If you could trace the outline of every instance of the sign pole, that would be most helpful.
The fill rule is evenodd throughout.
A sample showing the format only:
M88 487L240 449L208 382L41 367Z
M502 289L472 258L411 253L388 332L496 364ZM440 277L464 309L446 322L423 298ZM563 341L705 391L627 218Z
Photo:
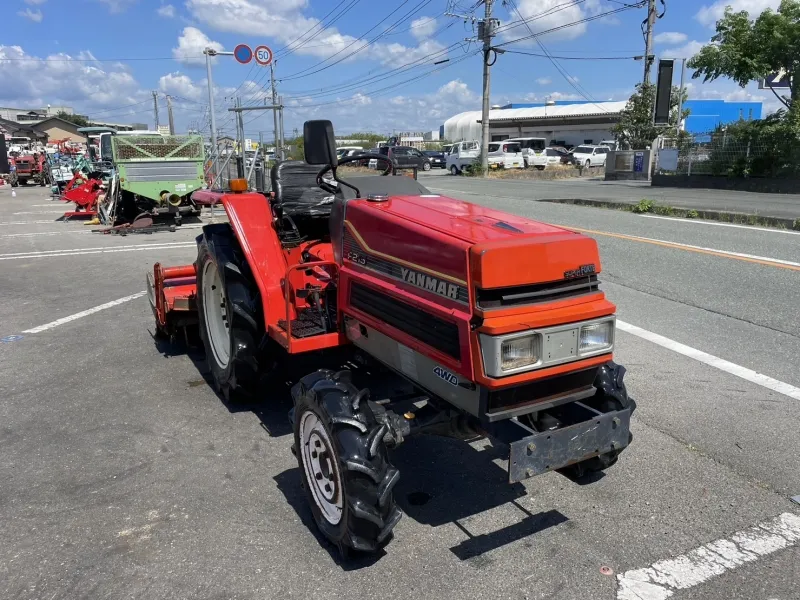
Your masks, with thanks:
M206 57L207 79L209 102L211 137L212 153L219 154L218 144L215 111L212 76L211 61L211 57L219 55L233 55L233 52L226 52L218 51L212 48L208 47L203 51ZM212 176L216 181L216 170L213 166L217 163L212 163Z

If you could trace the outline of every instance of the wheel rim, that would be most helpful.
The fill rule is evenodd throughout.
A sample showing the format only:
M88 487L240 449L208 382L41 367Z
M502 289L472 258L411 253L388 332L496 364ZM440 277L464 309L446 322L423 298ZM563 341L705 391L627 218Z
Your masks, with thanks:
M333 446L326 430L318 416L310 411L306 411L301 418L300 427L301 456L307 483L313 499L325 520L332 525L336 525L341 521L343 509L343 492Z
M431 167L431 166L429 163L424 163L423 168L424 171L429 171Z
M216 361L221 368L226 368L230 359L230 332L227 311L227 304L221 279L216 265L211 261L207 261L203 268L203 307L206 327L212 352Z
M450 170L452 175L457 175L457 168L454 166L452 166Z

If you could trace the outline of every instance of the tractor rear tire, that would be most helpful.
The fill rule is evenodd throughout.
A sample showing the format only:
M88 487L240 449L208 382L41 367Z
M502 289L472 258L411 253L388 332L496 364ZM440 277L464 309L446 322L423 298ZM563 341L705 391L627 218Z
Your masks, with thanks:
M347 558L354 552L375 553L392 539L392 530L403 515L394 502L392 491L399 478L399 471L390 464L383 438L387 431L386 426L378 423L368 403L368 389L359 390L350 383L350 373L321 370L304 377L292 390L295 405L293 413L294 431L294 448L310 507L318 529Z
M259 292L244 254L229 224L222 223L204 226L202 235L198 237L197 280L197 302L200 336L206 352L206 360L215 385L218 391L227 402L234 402L243 398L253 398L260 380L260 345L264 335L263 311Z

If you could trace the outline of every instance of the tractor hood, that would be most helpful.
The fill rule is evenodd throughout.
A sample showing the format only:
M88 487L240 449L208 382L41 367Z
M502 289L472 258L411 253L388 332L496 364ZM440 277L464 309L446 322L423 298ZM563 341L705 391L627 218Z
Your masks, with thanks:
M471 282L475 287L487 289L558 281L600 272L599 256L596 242L591 238L569 230L438 195L422 196L396 196L383 203L355 199L347 204L346 217L348 229L363 250L376 252L380 256L397 258L396 263L428 273L445 275L447 279Z

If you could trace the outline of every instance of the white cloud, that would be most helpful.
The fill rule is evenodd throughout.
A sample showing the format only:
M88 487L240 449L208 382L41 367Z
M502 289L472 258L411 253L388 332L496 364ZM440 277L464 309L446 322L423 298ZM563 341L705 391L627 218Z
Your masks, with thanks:
M654 40L656 44L666 44L675 45L684 43L689 38L686 34L678 32L664 32L654 36Z
M287 130L302 127L303 121L313 118L331 119L337 132L370 131L387 134L393 129L400 131L420 131L437 130L446 119L456 113L479 108L481 96L461 80L456 79L443 84L434 92L414 96L392 95L370 96L366 93L340 97L331 104L325 104L314 98L294 98L287 101ZM379 105L381 110L364 110L365 105ZM267 127L271 129L271 121L269 116Z
M421 17L411 22L410 33L418 40L423 40L433 34L437 28L437 22L435 18L429 17Z
M185 27L178 39L178 46L172 49L172 55L177 59L184 64L192 66L200 66L205 64L205 58L203 54L203 50L208 47L212 48L218 51L223 50L223 46L220 42L213 41L200 30L194 27Z
M541 36L541 40L566 40L575 39L583 35L587 30L588 23L569 24L580 21L588 16L598 14L607 10L598 0L587 0L582 3L568 3L561 0L517 0L518 13L512 7L509 11L509 22L506 27L501 26L500 37L507 41L525 37L564 26L563 28ZM531 39L521 42L526 45L533 45L536 40ZM520 16L527 22L511 24L520 20ZM613 19L603 18L609 24L613 24Z
M702 6L695 16L698 21L704 25L713 28L718 20L722 18L724 14L726 6L730 6L734 12L744 11L748 11L752 18L767 9L777 10L781 0L718 0L712 4Z
M90 52L82 52L76 55L58 54L47 56L47 60L27 54L20 46L0 46L0 104L8 106L44 106L48 104L74 106L77 110L89 112L106 108L133 104L146 98L146 92L142 91L136 80L124 65L93 62L94 58ZM63 59L79 58L84 62L68 62Z
M174 18L176 13L174 6L170 4L166 4L159 7L156 12L160 16L164 18Z
M115 13L121 12L125 11L128 7L137 2L137 0L96 0L99 2L104 4L108 6L110 12Z
M43 14L41 10L33 10L27 7L24 11L20 11L16 14L21 17L26 18L36 23L40 23L43 18Z
M702 48L705 44L695 40L693 40L680 47L668 48L663 50L660 54L661 56L666 57L680 59L684 58L688 59L699 53Z
M273 47L287 44L294 54L309 55L325 59L335 57L328 65L344 58L355 59L391 61L394 57L400 55L409 62L441 49L442 45L432 40L425 41L416 48L409 48L400 43L375 43L367 46L366 41L340 32L334 27L319 27L319 19L304 16L303 11L308 5L308 0L186 0L186 8L196 20L218 31L274 39L277 43ZM299 42L307 33L308 43ZM359 50L358 54L351 56L354 50ZM368 37L375 37L375 31Z
M48 0L24 0L26 4L34 6L43 4Z
M561 100L586 100L584 97L574 93L565 93L557 91L554 91L546 94L534 93L525 94L525 95L515 101L520 102L545 102L548 100L552 100L556 101Z
M548 85L552 83L552 79L551 79L547 77L541 77L543 78L538 78L535 80L537 84L542 85Z

